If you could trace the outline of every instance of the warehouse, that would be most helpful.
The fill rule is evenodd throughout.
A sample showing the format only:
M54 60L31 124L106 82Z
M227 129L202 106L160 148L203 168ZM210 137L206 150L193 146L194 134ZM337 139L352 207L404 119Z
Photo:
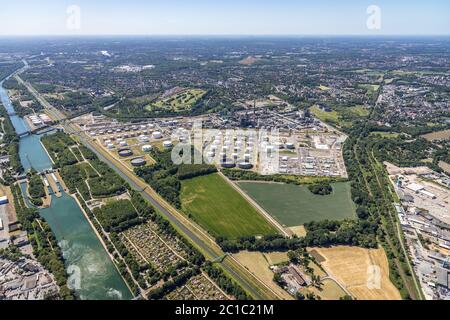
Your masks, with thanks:
M406 188L416 193L426 188L422 185L416 183L412 183L408 185L407 184Z

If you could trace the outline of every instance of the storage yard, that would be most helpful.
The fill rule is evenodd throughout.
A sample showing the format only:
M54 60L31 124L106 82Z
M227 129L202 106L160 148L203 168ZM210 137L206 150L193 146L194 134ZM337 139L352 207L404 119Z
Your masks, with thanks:
M147 154L154 148L170 148L179 143L193 143L197 149L203 151L203 162L212 163L220 167L255 171L263 175L278 174L276 173L309 176L348 177L342 155L342 145L347 137L320 123L294 126L295 130L291 131L270 131L277 128L264 128L264 130L244 128L231 130L213 115L200 118L190 117L165 118L149 120L141 123L120 123L102 116L88 115L75 119L86 132L114 157L125 164L129 168L152 163L152 158ZM193 124L197 120L202 120L203 128L199 133ZM283 116L277 124L296 122ZM136 158L146 160L137 164L131 163Z

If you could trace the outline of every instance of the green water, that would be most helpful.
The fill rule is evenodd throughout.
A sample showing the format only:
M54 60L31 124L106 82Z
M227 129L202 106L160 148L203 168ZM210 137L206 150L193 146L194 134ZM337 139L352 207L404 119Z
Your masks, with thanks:
M323 196L311 193L307 187L289 184L262 183L252 182L238 182L239 186L252 198L271 215L282 224L289 227L298 226L311 221L319 221L327 219L332 220L342 220L356 217L355 206L351 198L350 184L346 182L342 183L333 183L333 194Z
M64 192L60 198L53 196L50 208L39 210L41 216L45 218L55 235L62 250L67 270L75 284L74 290L81 299L96 300L131 299L132 295L121 276L115 268L109 256L75 200ZM31 168L41 172L52 167L51 161L40 142L40 135L30 135L20 138L19 152L22 165L26 171ZM23 119L14 114L14 109L5 90L0 81L0 97L9 114L17 133L19 134L27 131L28 127ZM25 195L26 184L21 184L22 191ZM27 205L31 206L30 202L25 198Z
M115 268L104 248L93 231L90 225L80 210L79 206L74 199L66 194L59 198L53 196L52 200L52 204L50 208L40 210L41 216L43 216L50 225L55 235L58 240L68 267L70 266L69 271L74 269L79 276L80 286L77 292L81 299L93 300L98 299L131 299L132 297L124 282Z
M47 169L52 169L52 163L47 154L41 145L39 135L30 135L21 138L19 148L19 154L21 162L25 172L32 168L37 171L41 172Z

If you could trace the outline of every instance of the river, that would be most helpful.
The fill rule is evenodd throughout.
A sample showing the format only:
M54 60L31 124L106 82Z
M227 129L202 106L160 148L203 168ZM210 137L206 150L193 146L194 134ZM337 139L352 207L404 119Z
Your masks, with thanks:
M40 215L49 223L62 250L67 270L71 277L75 286L74 290L82 300L96 300L131 299L132 295L88 221L75 200L70 196L63 192L61 197L52 196L52 202L49 208L39 210ZM25 170L32 168L39 172L52 168L52 163L40 142L40 135L26 135L20 139L19 151L21 162ZM17 134L21 135L29 130L27 123L21 118L15 114L14 109L8 96L7 90L3 88L3 81L0 81L0 98L9 115ZM21 188L24 189L24 183Z

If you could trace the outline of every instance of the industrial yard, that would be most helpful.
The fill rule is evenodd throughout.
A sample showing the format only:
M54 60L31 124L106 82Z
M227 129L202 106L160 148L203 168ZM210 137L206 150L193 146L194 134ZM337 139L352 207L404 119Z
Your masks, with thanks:
M426 167L405 168L397 167L389 163L385 163L393 187L400 201L394 205L402 229L405 235L406 242L412 257L412 262L426 299L450 299L450 207L449 203L450 193L450 180L448 176L433 171Z
M137 123L122 123L100 116L86 115L75 120L98 144L131 170L136 167L154 163L148 153L154 148L171 148L178 144L193 144L197 149L202 151L203 157L202 161L206 163L213 163L218 167L250 170L263 175L280 174L288 174L302 176L323 176L348 178L342 154L342 145L347 137L322 123L296 122L296 113L283 115L280 122L263 128L253 128L237 127L231 130L218 119L216 115L205 116L200 118L192 117L163 118ZM202 129L200 131L193 124L201 120ZM295 125L288 132L284 125L285 121L290 129L292 120ZM251 117L264 117L264 114L256 114Z
M59 289L52 275L46 270L36 261L28 258L22 257L14 260L4 257L0 254L0 300L44 300L57 296Z

